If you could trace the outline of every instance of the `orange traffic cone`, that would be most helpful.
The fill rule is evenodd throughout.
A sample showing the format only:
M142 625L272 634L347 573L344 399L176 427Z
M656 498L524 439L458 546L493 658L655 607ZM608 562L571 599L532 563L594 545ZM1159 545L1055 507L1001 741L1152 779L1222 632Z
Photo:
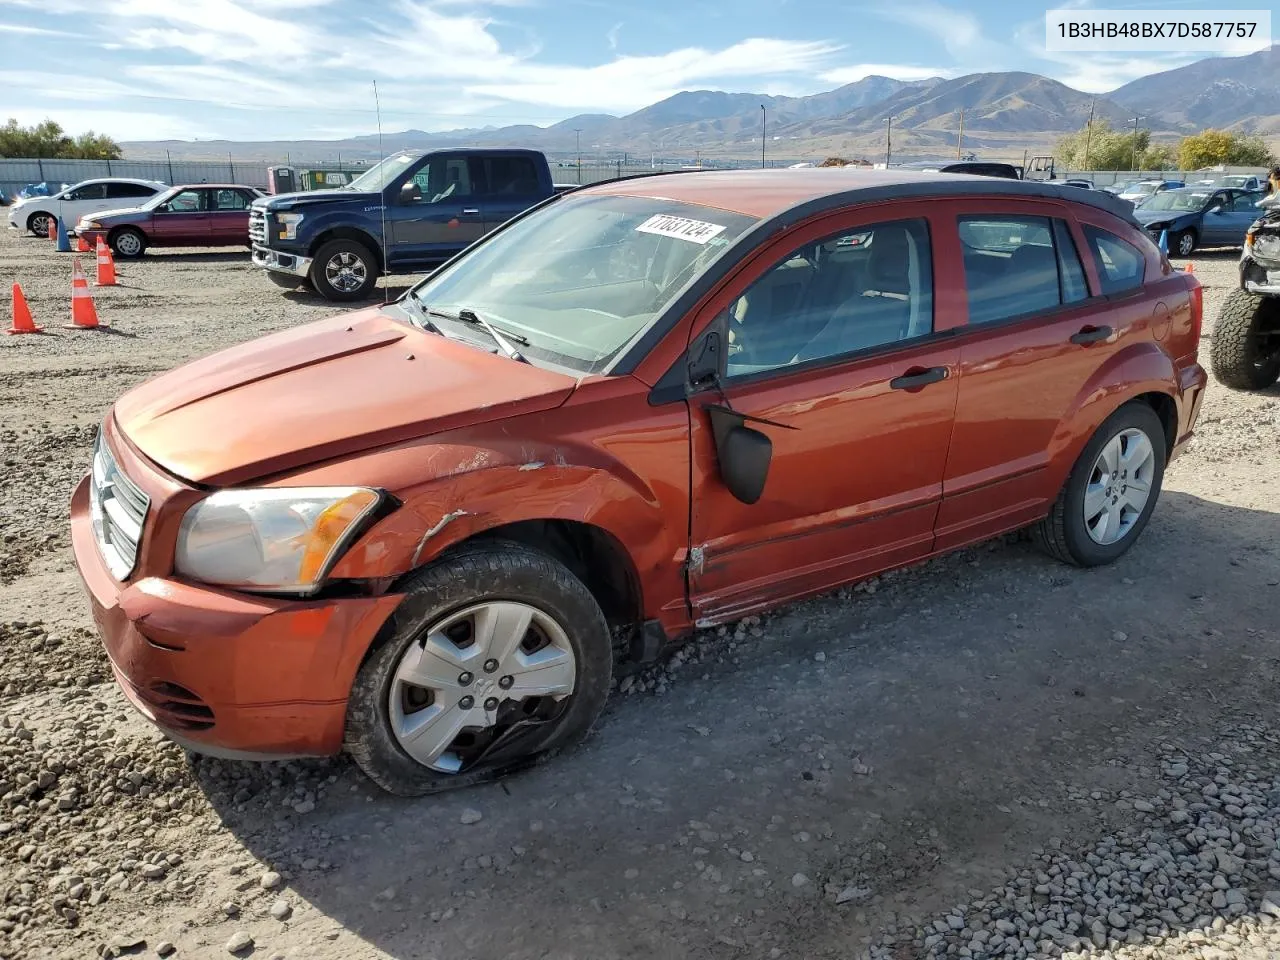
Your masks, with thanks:
M87 240L83 235L77 235L76 252L81 252L83 253L92 252Z
M39 333L43 330L35 325L20 284L14 282L13 287L12 316L12 327L6 332L10 334Z
M101 237L97 241L96 253L97 273L96 282L98 286L113 286L117 284L114 261L110 249Z
M57 240L57 222L55 217L49 217L48 221L47 238L51 240Z
M100 325L96 314L96 310L86 277L78 257L73 263L72 304L72 323L66 326L70 329L99 329Z
M1183 268L1184 272L1190 273L1194 273L1194 263L1189 261Z

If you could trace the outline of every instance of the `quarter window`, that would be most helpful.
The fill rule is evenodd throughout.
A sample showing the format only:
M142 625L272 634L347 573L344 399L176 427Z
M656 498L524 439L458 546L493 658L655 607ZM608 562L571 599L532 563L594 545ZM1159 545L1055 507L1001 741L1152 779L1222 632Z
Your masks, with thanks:
M1090 225L1084 225L1083 230L1100 279L1103 295L1111 295L1141 287L1145 272L1145 258L1139 249L1126 241L1103 229Z
M928 224L923 218L878 223L837 234L793 252L757 280L729 308L729 341L727 376L738 376L879 348L929 335L933 329L933 277Z
M1047 311L1085 299L1088 294L1080 259L1065 221L1046 217L972 217L959 218L958 230L962 246L970 324L994 323Z

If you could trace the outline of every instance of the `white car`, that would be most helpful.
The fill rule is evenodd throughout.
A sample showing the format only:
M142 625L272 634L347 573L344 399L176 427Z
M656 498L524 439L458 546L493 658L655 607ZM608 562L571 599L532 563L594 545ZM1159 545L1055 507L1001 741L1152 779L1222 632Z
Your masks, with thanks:
M47 236L50 220L62 222L69 232L83 216L108 210L136 207L159 192L168 189L168 185L158 181L127 178L97 178L80 182L54 196L28 198L16 201L8 210L8 220L11 228L28 231L39 237Z

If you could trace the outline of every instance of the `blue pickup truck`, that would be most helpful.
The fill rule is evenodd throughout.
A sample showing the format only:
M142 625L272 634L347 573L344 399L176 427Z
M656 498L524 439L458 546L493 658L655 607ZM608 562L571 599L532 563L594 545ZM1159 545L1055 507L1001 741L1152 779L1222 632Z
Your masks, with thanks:
M423 271L437 266L512 217L563 189L553 182L547 158L538 151L518 149L463 149L397 153L388 157L342 188L282 194L257 199L250 208L249 231L254 263L278 286L291 290L307 284L330 301L354 301L371 297L379 275Z

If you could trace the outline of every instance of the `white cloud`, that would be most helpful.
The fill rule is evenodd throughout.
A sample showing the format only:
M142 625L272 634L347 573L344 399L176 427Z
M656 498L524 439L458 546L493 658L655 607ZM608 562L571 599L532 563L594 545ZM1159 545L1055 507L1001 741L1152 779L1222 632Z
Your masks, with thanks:
M625 22L618 22L609 29L606 34L606 39L610 50L616 50L618 46L618 40L620 32Z
M44 36L69 38L79 36L72 33L63 31L17 24L0 23L0 33L8 33L29 36Z
M19 108L4 110L5 119L12 116L22 125L34 125L53 118L69 133L75 135L92 130L101 133L105 133L119 140L191 139L211 136L211 132L197 122L175 115L145 111L58 109L54 118L45 111L36 109Z

